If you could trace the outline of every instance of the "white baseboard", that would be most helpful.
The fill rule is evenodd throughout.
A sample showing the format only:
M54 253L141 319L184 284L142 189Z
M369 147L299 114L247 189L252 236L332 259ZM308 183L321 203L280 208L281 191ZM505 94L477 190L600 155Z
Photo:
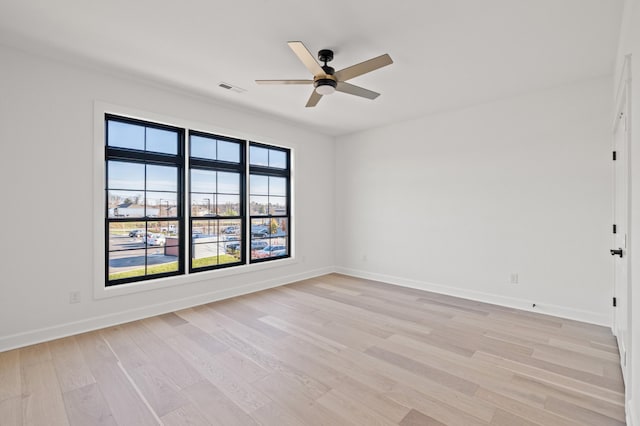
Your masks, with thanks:
M350 276L378 281L406 287L438 293L508 307L534 312L610 327L611 325L609 316L561 306L536 303L536 307L532 308L532 301L470 290L467 290L449 286L371 272L341 267L336 267L335 272Z
M334 271L334 267L327 267L301 273L248 284L238 287L224 289L192 296L167 302L85 319L80 321L66 323L6 336L0 336L0 352L56 339L99 329L191 307L276 287L294 282L327 274Z

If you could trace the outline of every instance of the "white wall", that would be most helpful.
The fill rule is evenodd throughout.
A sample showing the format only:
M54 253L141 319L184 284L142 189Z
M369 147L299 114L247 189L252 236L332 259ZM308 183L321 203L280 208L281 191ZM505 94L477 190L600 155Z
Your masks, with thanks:
M631 316L631 326L629 332L631 340L631 350L629 354L630 372L630 378L626 384L628 401L627 410L629 426L640 426L640 248L640 215L640 0L626 0L624 9L623 22L617 59L617 70L613 80L618 83L625 55L631 55L631 86L632 90L631 143L630 151L631 169L631 213L629 230L630 234L630 246L628 252L630 260L631 304L629 311Z
M610 76L592 81L432 116L338 138L336 142L336 235L336 260L338 270L355 275L525 308L535 303L538 311L610 325L611 299L611 261L608 251L611 234L610 124L612 109ZM519 284L509 284L511 272L519 275Z
M0 208L1 244L0 253L0 350L112 323L124 321L286 282L331 271L334 262L332 237L334 226L333 206L334 146L332 138L312 133L280 121L219 106L188 95L89 69L52 60L0 46L0 140L3 148L0 157L0 185L3 203ZM295 184L298 189L295 195L295 228L297 261L284 266L232 276L219 277L212 273L205 281L99 300L93 300L93 228L102 224L93 224L93 187L94 100L106 102L166 116L179 118L253 135L260 141L275 141L294 150ZM82 303L69 305L69 291L81 291Z

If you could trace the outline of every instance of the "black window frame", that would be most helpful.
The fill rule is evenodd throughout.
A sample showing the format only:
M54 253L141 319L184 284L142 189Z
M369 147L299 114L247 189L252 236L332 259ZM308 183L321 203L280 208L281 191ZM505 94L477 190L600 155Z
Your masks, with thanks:
M270 150L284 152L286 160L285 163L286 168L280 168L258 165L251 165L250 153L248 160L248 172L247 179L248 185L247 196L250 205L251 193L251 175L257 175L271 177L280 177L286 179L286 214L278 215L269 213L265 215L254 215L249 212L248 220L249 234L248 246L249 258L249 264L254 264L272 261L274 260L290 258L292 251L291 237L292 233L291 208L291 149L275 146L253 141L249 141L248 146L249 154L253 146ZM286 254L272 257L256 258L252 258L250 247L253 239L251 233L253 220L272 219L286 219L287 223L286 244Z
M246 236L246 181L246 158L247 144L245 140L223 136L201 131L189 130L189 143L191 146L191 137L195 136L236 143L240 144L240 154L239 163L229 162L217 159L215 160L189 156L187 169L188 173L189 185L188 204L189 208L188 221L190 251L191 255L188 264L189 273L196 273L205 271L239 266L246 264L246 252L245 248ZM193 191L191 185L191 170L202 170L239 173L240 178L239 209L239 214L236 216L221 216L216 214L212 216L191 216L192 197ZM205 266L194 268L192 263L194 244L196 244L193 231L193 222L198 221L215 220L219 221L224 219L241 221L240 232L240 260L235 262ZM217 232L218 238L220 238L220 232ZM215 195L219 195L218 191Z
M104 118L105 128L104 152L105 164L104 194L105 198L104 224L105 240L105 288L134 282L147 281L172 276L183 275L185 270L184 259L185 240L184 235L184 194L185 146L185 129L180 127L106 113ZM109 217L109 161L115 161L128 162L137 164L175 166L177 170L176 216L168 217L162 220L156 217L145 216L141 217ZM178 253L178 270L150 275L146 274L147 262L147 257L145 253L145 275L109 280L110 252L109 248L110 228L110 223L145 223L145 233L148 228L148 222L156 222L165 220L178 222ZM109 121L118 122L163 130L167 130L178 133L177 154L171 154L128 148L109 146ZM145 178L145 197L146 195L146 176Z

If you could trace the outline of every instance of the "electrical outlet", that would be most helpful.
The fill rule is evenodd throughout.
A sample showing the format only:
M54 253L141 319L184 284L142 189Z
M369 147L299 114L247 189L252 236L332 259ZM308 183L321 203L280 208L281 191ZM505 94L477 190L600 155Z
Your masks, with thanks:
M511 273L510 276L510 284L518 284L519 280L518 273Z
M72 304L79 303L81 300L81 292L79 291L73 291L69 293L69 303Z

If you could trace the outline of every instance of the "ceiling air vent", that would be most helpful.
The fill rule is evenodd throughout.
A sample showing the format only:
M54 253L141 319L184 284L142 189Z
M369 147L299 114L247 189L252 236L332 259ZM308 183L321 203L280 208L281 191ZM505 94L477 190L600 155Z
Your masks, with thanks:
M237 93L241 93L246 92L246 89L241 88L230 84L225 82L221 82L217 85L220 87L227 90L230 90Z

